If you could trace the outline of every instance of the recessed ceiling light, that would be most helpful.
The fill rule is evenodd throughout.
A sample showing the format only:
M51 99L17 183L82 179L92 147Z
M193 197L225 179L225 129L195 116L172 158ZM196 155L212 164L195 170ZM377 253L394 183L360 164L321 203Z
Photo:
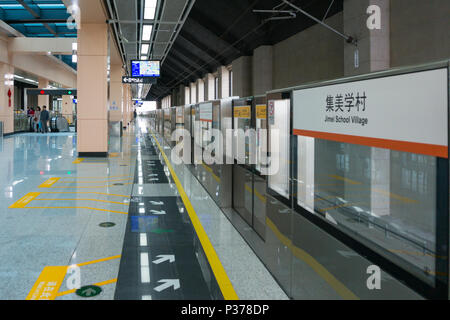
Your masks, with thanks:
M149 41L151 37L152 31L152 25L145 25L143 26L142 39L144 41Z
M144 19L154 19L156 10L157 0L147 0L145 1L144 14Z
M142 44L141 50L141 54L145 55L148 54L149 46L149 44Z

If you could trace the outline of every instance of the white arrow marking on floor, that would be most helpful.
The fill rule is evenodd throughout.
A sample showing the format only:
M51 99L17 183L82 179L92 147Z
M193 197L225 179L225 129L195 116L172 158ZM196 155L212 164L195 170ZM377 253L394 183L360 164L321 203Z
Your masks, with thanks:
M157 215L165 215L166 213L164 210L160 211L155 210L151 210L150 213Z
M158 205L159 206L164 205L164 202L160 201L161 202L151 201L150 200L150 204L154 205Z
M171 263L175 262L175 256L173 255L159 255L156 257L160 259L158 259L152 262L155 264L159 264L168 261Z
M150 182L155 181L159 181L159 178L153 178L149 179Z
M341 255L345 257L346 258L354 257L358 256L358 254L354 252L348 251L344 251L338 250L337 252Z
M152 177L158 176L158 174L150 174L147 176Z
M154 289L155 291L160 292L169 288L173 286L174 288L174 290L176 290L180 288L180 281L177 279L162 279L164 280L159 280L158 283L163 283Z

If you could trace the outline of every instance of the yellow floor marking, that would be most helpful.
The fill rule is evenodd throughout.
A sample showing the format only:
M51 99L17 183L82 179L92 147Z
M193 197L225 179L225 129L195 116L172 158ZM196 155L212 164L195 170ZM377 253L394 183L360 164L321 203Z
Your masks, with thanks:
M123 205L128 205L128 203L119 202L103 200L95 199L84 199L80 198L78 199L35 199L32 201L91 201L96 202L107 203Z
M384 190L373 188L373 191L388 196L391 198L407 203L419 203L419 201L398 195ZM330 175L328 176L338 180L341 180L354 185L361 185L362 183L357 181L351 180L350 179L335 175Z
M206 170L211 173L213 177L216 181L220 183L221 181L221 180L218 176L214 174L213 170L208 166L206 164L202 163L202 165L205 169Z
M97 283L93 284L96 286L102 286L117 282L117 278L113 279ZM76 292L76 289L71 289L73 290L69 290L62 292L57 293L57 295L55 296L59 297L64 295L71 294Z
M91 210L104 212L108 212L122 214L126 215L129 213L125 212L117 211L105 209L94 208L90 207L76 206L59 206L55 207L25 207L28 209L86 209Z
M432 253L416 252L412 251L402 250L389 249L387 250L393 253L404 254L409 255L426 256L430 256L434 258L446 259L448 257L444 256L439 256Z
M344 299L349 300L359 300L359 298L341 282L336 278L324 267L321 264L305 251L293 245L291 240L284 236L270 219L266 217L266 222L268 227L272 230L277 238L286 246L290 248L290 249L296 257L302 260L307 264L323 279Z
M101 259L99 259L87 262L76 264L76 265L80 267L92 264L95 264L101 262L117 259L121 257L121 255L118 255L114 256Z
M57 297L57 293L65 277L67 270L68 266L59 266L55 267L45 267L29 293L26 300L53 300Z
M389 192L382 190L373 188L375 189L372 189L376 192L380 193L384 195L390 196L392 198L403 202L410 203L419 203L419 201L405 197Z
M60 180L60 178L51 178L39 186L39 188L49 188L53 186L54 184Z
M26 208L24 207L28 204L41 194L42 193L35 192L31 192L33 193L29 193L20 199L8 208L13 209Z
M231 282L226 273L202 225L191 203L170 162L156 138L154 134L152 135L163 157L175 183L179 192L198 237L205 253L221 290L223 296L225 300L237 300L239 299L233 287Z
M110 196L119 197L129 198L131 196L127 195L122 195L105 193L97 192L41 192L41 194L93 194Z
M67 186L65 187L61 186L55 187L51 187L49 188L56 189L60 188L63 189L88 189L103 188L114 187L118 187L133 184L131 183L123 183L123 185L117 186L116 186L112 184L101 186L93 186L87 187L89 186L83 187L80 186L76 187Z
M331 177L335 179L343 181L354 185L360 185L363 183L356 181L346 178L336 175L329 175L329 177Z
M78 179L76 180L83 179L99 179L104 178L108 180L110 179L108 178L114 178L129 177L133 177L130 175L121 175L117 176L111 176L93 177L78 177L74 178L70 177L60 178L60 179L65 181L67 179Z
M254 190L254 193L256 197L260 199L261 202L266 203L267 201L266 197L260 194L258 191ZM253 194L253 190L246 184L245 183L245 188L249 193Z
M61 184L79 183L87 184L92 183L112 182L120 182L129 181L133 179L118 179L114 180L107 180L89 181L66 181L66 180L58 182Z
M337 208L342 208L358 204L359 203L355 203L349 202L350 203L346 203L339 205L337 205L330 207L322 209L319 209L320 212L324 212L330 210L339 209Z
M74 162L73 160L73 164L78 164L82 163L85 159L81 158L76 159Z

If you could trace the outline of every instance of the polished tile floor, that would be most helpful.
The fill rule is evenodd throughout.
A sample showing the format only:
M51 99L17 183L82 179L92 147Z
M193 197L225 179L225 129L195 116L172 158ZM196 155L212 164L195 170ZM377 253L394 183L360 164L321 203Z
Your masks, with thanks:
M37 292L44 298L63 299L220 299L210 267L190 225L190 219L180 211L185 211L179 192L158 150L149 138L148 122L140 118L136 126L119 138L111 138L109 159L76 159L76 133L39 135L33 134L21 134L0 139L0 271L0 299L24 299ZM237 294L240 299L286 299L287 297L264 266L221 211L186 167L172 165L187 195ZM148 233L153 208L145 206L145 214L140 216L139 203L160 203L172 198L173 206L167 207L167 218L159 220L171 227L170 223L188 228L184 232L192 234L188 240L162 234L168 242L159 242ZM158 276L157 265L149 257L150 279L143 277L141 260L146 251L155 257L174 252L181 264L168 273ZM179 275L182 282L189 277L190 272L199 285L198 293L186 287L164 289L171 284L158 281ZM46 279L50 267L62 267L62 272L58 279ZM96 296L93 289L87 288L82 292L75 292L74 284L81 287L93 285L102 289ZM161 138L157 138L170 160L170 150ZM66 267L78 265L78 272L67 272ZM42 288L38 285L45 280L49 286ZM147 246L141 246L145 233ZM175 294L161 294L164 290ZM48 287L56 283L58 288Z

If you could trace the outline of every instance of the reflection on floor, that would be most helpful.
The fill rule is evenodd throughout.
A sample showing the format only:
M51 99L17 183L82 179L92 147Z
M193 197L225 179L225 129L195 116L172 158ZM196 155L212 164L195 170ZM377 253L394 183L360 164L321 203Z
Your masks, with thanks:
M43 135L31 134L16 135L0 140L0 187L0 261L0 299L173 299L224 299L203 247L196 234L179 190L175 184L160 151L149 138L146 120L141 120L136 127L126 132L122 138L111 138L109 159L78 159L76 152L76 133ZM225 216L186 168L173 165L174 170L179 178L203 229L239 299L287 299L285 294ZM170 155L170 151L158 136L163 151Z

